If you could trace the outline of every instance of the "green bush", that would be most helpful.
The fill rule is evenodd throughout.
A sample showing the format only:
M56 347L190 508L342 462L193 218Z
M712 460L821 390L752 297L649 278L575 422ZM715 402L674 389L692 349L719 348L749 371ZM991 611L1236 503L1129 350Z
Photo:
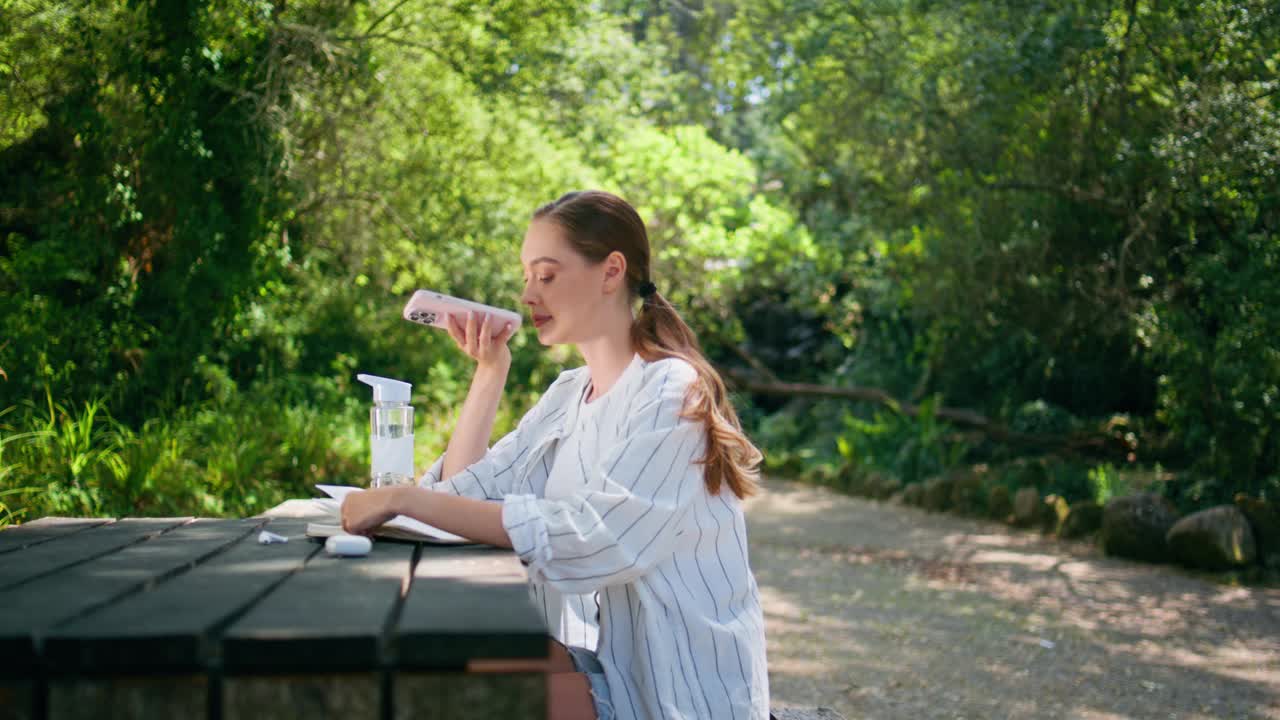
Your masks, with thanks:
M1179 441L1180 461L1194 471L1186 476L1181 494L1192 504L1217 504L1229 501L1236 491L1250 494L1275 493L1274 477L1280 465L1280 281L1280 235L1258 232L1205 243L1205 250L1188 265L1178 302L1161 303L1149 315L1145 335L1165 369L1159 380L1160 403L1159 418Z
M1020 405L1009 422L1010 429L1016 432L1031 434L1064 435L1078 428L1078 421L1064 408L1040 399Z
M47 397L46 404L11 407L4 415L0 491L5 493L7 517L27 519L48 515L95 516L162 515L244 516L257 513L288 498L311 496L314 482L359 483L367 473L367 441L350 430L357 425L351 417L331 414L312 407L288 405L236 395L222 401L184 409L147 421L137 433L114 421L99 402L89 402L78 408L68 408Z

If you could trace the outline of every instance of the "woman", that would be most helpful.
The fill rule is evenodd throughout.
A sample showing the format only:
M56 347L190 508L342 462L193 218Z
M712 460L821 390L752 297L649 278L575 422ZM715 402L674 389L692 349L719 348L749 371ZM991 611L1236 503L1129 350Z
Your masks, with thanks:
M493 328L488 317L451 323L451 336L478 365L447 450L420 480L421 487L386 488L350 495L343 507L344 527L361 533L399 513L478 541L515 550L529 570L532 595L565 652L552 653L583 676L552 686L553 715L609 718L768 718L768 692L763 625L758 589L748 565L741 499L755 492L760 453L743 434L721 379L701 354L694 334L650 281L650 250L645 226L634 208L613 194L593 191L570 193L536 210L523 242L524 294L541 344L575 343L587 365L562 373L510 434L486 449L511 360L507 343L513 328Z

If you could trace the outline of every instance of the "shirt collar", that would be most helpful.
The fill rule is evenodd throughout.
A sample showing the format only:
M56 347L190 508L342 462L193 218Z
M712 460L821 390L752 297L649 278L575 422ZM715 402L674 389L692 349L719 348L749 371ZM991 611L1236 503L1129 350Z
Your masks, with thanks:
M594 410L598 402L613 401L619 396L628 395L634 392L634 386L643 375L642 370L646 363L636 352L628 365L604 397L594 399L590 405ZM573 427L579 417L586 391L591 381L589 370L584 366L575 385L574 392L570 395L569 402L561 429Z

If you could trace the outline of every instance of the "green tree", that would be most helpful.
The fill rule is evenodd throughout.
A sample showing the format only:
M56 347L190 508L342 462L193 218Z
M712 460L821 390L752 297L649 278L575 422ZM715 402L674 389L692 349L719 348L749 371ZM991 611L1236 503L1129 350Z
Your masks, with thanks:
M938 389L950 400L1005 411L1040 396L1084 414L1120 411L1150 416L1158 404L1176 456L1250 489L1276 473L1276 313L1268 303L1280 215L1274 180L1278 122L1276 84L1280 12L1266 2L1157 4L1129 3L856 3L838 8L824 3L748 2L736 17L727 66L741 89L741 102L766 117L777 136L764 171L782 177L803 219L818 234L840 234L847 254L869 253L894 286L889 297L905 310L924 364L922 389Z

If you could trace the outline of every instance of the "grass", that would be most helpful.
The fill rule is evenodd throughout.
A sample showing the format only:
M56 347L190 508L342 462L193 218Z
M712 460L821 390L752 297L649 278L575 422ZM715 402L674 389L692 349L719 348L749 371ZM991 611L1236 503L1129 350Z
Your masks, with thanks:
M0 410L0 527L48 515L89 517L163 516L242 517L259 513L289 498L312 497L314 483L365 485L369 468L368 407L358 402L339 407L320 407L277 399L288 395L263 389L244 393L233 389L203 404L175 409L134 429L117 422L100 400L69 407L56 401L48 391L41 402L27 402ZM444 449L454 422L453 412L418 412L415 424L415 465L419 474ZM502 405L497 422L499 434L514 426L528 397ZM441 404L453 408L452 399Z
M367 439L352 431L355 422L350 416L305 406L283 406L238 395L218 402L177 411L163 418L153 418L135 431L115 421L100 402L89 402L77 408L65 407L46 394L45 402L15 405L0 412L0 526L45 515L83 516L170 515L239 516L255 514L290 497L307 497L314 482L355 483L367 470Z

